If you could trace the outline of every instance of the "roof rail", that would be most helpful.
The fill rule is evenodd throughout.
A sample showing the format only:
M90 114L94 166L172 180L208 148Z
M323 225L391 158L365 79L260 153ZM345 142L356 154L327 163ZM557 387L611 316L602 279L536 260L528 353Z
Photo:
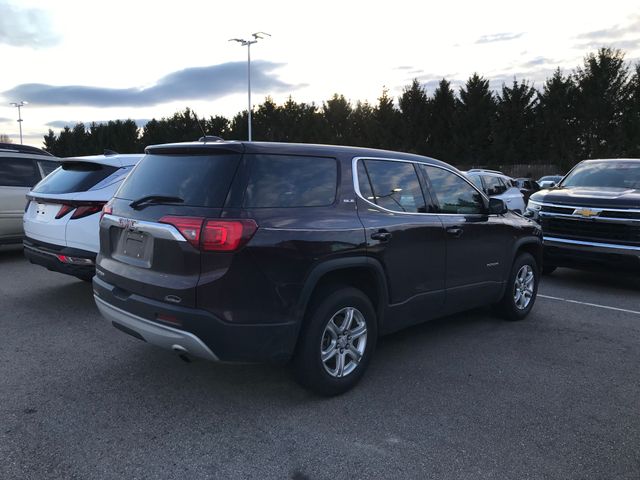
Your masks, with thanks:
M15 144L11 143L0 143L0 151L19 153L24 153L40 155L47 156L53 156L52 154L46 151L39 148L26 145Z
M488 169L480 168L476 168L468 170L468 172L480 172L491 173L495 174L504 175L504 173L500 171Z
M206 143L207 142L217 142L224 141L224 139L222 137L216 136L207 135L207 136L200 137L198 141Z
M113 150L109 149L104 149L103 153L106 157L107 156L119 155L119 153Z

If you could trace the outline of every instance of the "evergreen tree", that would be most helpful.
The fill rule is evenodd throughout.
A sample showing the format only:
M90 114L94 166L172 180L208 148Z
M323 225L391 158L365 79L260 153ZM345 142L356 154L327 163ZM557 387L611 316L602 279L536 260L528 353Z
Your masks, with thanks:
M456 159L455 153L454 122L456 114L456 99L448 81L443 78L435 90L433 98L429 101L429 117L428 121L429 129L429 137L427 143L427 153L432 156L441 160L455 163Z
M575 115L576 87L571 76L564 77L558 67L551 78L547 79L539 96L539 102L537 108L537 117L538 157L541 162L559 165L567 169L577 161L577 136Z
M374 119L374 110L368 102L362 102L358 101L354 110L351 116L351 125L350 127L352 139L352 144L356 146L367 147L371 147L375 145L375 141L372 135L375 120Z
M532 147L535 143L535 123L536 119L535 110L537 101L536 90L525 81L519 83L514 79L512 86L508 87L503 84L501 94L498 98L497 112L494 133L494 161L498 164L509 164L528 163L535 159L535 153Z
M334 94L332 98L323 104L323 113L328 134L327 143L342 145L349 145L351 142L350 128L352 109L350 102L346 100L343 95Z
M429 116L429 101L426 92L417 79L414 79L411 85L405 87L402 94L399 98L399 104L401 115L401 147L405 151L421 154L425 154L427 150L427 140L429 132L428 126Z
M57 156L57 137L52 129L48 129L48 134L44 136L44 150L52 154Z
M373 147L391 150L396 150L400 148L401 144L401 122L400 113L395 107L393 103L393 99L389 96L387 88L383 88L383 92L378 99L378 104L373 111L372 133Z
M626 103L624 123L625 156L637 158L640 158L640 63L636 63L633 75L628 86L628 99Z
M464 165L482 166L487 165L491 162L493 137L492 130L497 109L495 96L490 89L488 80L474 73L460 89L459 97L454 124L454 134L457 160Z
M623 117L625 110L625 105L629 100L629 90L628 86L629 70L624 61L624 54L619 50L614 50L610 48L600 48L597 53L591 53L585 57L583 67L577 69L575 75L578 90L576 101L576 116L578 127L578 132L582 158L595 158L620 156L624 151Z

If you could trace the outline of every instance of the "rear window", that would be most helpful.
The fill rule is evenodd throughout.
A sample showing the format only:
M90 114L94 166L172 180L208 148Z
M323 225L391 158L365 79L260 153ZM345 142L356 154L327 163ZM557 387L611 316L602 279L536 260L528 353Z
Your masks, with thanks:
M56 170L39 183L33 190L34 193L49 194L61 194L87 191L117 171L118 167L109 166L88 162L63 162L60 168Z
M117 197L133 201L151 195L157 195L181 198L185 206L219 207L223 205L240 158L240 154L226 154L185 155L153 154L146 155L126 179L117 193Z
M331 205L335 200L337 184L337 161L332 158L277 155L248 155L251 159L251 169L244 204L248 208L306 207L323 206Z

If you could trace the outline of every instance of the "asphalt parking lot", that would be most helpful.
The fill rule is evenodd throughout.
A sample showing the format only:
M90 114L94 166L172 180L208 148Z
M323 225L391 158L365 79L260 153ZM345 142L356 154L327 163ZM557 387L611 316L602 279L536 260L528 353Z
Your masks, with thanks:
M173 355L121 333L99 318L88 284L26 263L19 249L0 249L0 479L139 479L145 478L298 479L423 478L446 479L638 479L640 475L640 279L616 274L594 274L561 269L543 281L535 310L525 322L501 322L488 310L479 310L422 325L382 339L366 377L355 390L333 399L318 398L296 386L285 368L261 365L220 365L203 362L185 363Z

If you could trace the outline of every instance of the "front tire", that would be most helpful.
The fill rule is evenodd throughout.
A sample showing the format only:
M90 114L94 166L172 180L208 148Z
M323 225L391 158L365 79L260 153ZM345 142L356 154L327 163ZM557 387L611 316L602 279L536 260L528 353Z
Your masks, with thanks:
M511 321L523 320L531 311L536 300L540 273L539 268L535 259L530 253L521 253L515 260L510 273L504 295L498 305L498 309L504 318Z
M377 320L375 311L369 298L360 290L350 287L337 287L313 301L307 313L306 324L301 334L293 365L296 381L306 388L325 396L331 396L341 394L354 387L362 377L373 355L377 338Z

